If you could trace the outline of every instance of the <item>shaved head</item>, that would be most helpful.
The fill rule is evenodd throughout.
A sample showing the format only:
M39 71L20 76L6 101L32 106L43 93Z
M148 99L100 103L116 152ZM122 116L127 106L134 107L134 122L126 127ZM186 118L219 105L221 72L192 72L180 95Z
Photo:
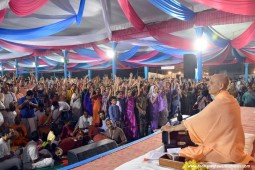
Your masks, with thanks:
M226 90L229 84L229 79L227 75L221 74L216 74L212 76L211 76L208 86L209 93L213 95L217 95L221 90Z
M216 74L212 76L219 84L223 84L221 85L223 86L221 90L226 90L229 84L229 79L227 75L221 74Z

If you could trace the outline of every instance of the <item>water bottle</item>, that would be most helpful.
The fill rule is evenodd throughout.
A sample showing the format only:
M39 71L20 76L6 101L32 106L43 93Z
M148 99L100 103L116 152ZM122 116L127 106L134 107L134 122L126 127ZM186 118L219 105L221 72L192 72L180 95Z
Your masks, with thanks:
M180 108L178 106L177 111L177 119L180 124L183 119L183 117L180 111Z
M152 132L151 126L149 124L148 126L148 134L149 136Z

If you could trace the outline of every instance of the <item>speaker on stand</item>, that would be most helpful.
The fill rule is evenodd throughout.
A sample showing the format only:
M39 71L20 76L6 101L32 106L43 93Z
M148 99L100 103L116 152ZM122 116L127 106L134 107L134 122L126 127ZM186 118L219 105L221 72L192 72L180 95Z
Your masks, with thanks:
M197 60L195 55L193 54L184 54L183 59L184 66L183 64L184 70L184 78L189 79L194 79L195 77L195 70L197 67Z

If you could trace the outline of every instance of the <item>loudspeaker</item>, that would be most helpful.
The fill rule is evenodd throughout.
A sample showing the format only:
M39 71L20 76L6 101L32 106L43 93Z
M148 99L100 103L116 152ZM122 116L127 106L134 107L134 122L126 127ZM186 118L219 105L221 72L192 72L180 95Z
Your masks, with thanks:
M78 148L70 150L67 153L68 163L69 165L86 159L90 158L94 156L102 153L107 151L118 147L117 143L113 140L109 139L105 139L94 143L89 144Z
M194 79L195 77L195 68L197 67L197 63L196 56L192 54L184 54L183 58L184 68L184 78L189 79Z

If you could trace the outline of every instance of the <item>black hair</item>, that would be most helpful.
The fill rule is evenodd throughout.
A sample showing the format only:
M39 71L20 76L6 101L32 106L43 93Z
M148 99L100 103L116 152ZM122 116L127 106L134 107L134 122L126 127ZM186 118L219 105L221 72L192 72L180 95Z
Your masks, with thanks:
M53 122L50 124L50 130L53 130L57 128L57 124Z
M33 96L34 94L32 90L28 90L26 94L26 96Z
M122 91L117 91L116 94L117 95L122 93Z
M39 102L38 107L44 107L44 103L40 103Z
M56 93L53 95L58 97L59 95Z
M111 96L109 100L111 102L113 100L117 100L116 96Z
M30 136L31 140L36 141L40 140L39 139L39 135L38 131L33 131L31 134L31 138Z
M70 122L69 120L71 128L74 128L76 125L76 121L71 120Z
M101 109L98 113L98 114L103 113L105 116L105 112L102 110Z
M243 86L241 90L243 91L241 92L246 92L247 91L247 87L245 86Z
M85 110L84 108L83 113L86 112L88 115L89 113L89 112L86 108Z
M202 91L202 96L208 97L207 96L209 95L209 91L207 89Z
M50 128L50 130L55 134L53 135L58 136L61 132L61 130L56 123L51 123Z
M58 101L53 101L52 105L55 107L58 107L59 105Z
M10 132L9 128L5 128L3 129L2 130L2 136L4 136L10 133Z
M109 121L112 122L112 119L109 118L104 121L107 122Z

